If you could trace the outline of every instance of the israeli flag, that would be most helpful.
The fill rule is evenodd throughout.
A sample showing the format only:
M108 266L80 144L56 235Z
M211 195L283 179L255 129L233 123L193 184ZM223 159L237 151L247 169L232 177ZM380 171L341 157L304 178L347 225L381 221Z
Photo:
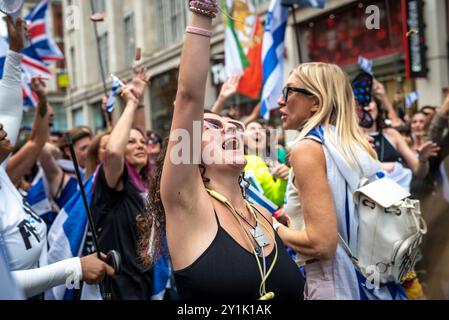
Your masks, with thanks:
M263 76L263 86L262 97L261 116L265 119L269 119L270 111L277 108L277 102L282 93L284 77L284 54L285 48L284 44L286 27L288 18L288 7L282 6L280 0L271 0L266 20L262 52Z
M362 70L372 75L373 74L372 71L373 61L365 58L361 56L359 56L358 61L358 63Z
M246 197L248 201L255 203L263 207L267 210L273 215L280 208L265 196L263 190L260 185L255 178L253 174L248 170L245 174L245 179L249 182L249 186L244 186L246 193Z
M419 97L419 93L415 91L416 92L412 92L406 96L406 106L408 109L417 101Z
M123 82L116 76L112 74L111 76L112 78L112 88L111 93L108 99L106 107L106 111L110 113L111 112L113 112L115 103L116 102L116 98L122 86L123 87L124 86Z
M85 241L88 224L84 203L82 197L81 192L77 191L71 199L61 211L56 218L48 234L48 243L50 248L48 254L48 265L63 260L81 256ZM46 299L65 300L73 300L75 291L69 289L64 285L49 290L46 294ZM94 175L85 182L84 187L89 207L91 203L94 185Z
M170 288L171 266L168 254L168 248L167 243L165 238L164 238L162 254L155 262L153 268L153 287L151 300L163 300L167 288Z
M46 179L42 168L40 167L38 172L26 197L26 200L33 210L49 224L51 224L56 216L56 212L53 211L53 207L50 199L51 199L48 188L48 183Z

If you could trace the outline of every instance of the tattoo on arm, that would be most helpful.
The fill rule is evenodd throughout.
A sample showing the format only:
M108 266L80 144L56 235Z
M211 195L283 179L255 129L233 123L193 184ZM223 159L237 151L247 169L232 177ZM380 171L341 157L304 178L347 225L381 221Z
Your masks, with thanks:
M40 114L41 118L44 118L47 114L48 109L47 106L47 102L44 103L42 103L39 110L39 116Z

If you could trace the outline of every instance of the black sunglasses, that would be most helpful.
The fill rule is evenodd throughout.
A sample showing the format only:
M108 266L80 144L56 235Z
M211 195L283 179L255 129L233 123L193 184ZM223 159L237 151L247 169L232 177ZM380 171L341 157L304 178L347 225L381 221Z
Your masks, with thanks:
M283 88L282 93L285 103L287 103L289 94L291 91L304 94L304 95L309 96L313 96L314 94L309 91L305 89L298 88L292 87L288 87L288 86Z

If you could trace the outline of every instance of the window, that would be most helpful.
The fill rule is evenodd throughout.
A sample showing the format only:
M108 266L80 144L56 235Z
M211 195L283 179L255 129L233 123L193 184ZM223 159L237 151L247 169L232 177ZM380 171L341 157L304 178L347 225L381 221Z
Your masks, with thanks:
M110 71L109 64L109 51L108 38L108 34L106 31L104 34L99 37L99 42L98 44L101 55L101 63L103 67L105 79L109 76Z
M94 11L97 12L105 12L106 8L105 4L105 0L95 0L93 1Z
M187 2L176 0L157 0L157 8L159 14L157 15L158 23L158 44L160 48L164 48L168 46L182 41L186 25L187 17Z
M72 47L70 49L70 56L72 64L71 67L71 87L74 89L78 88L77 87L77 65L76 58L75 49L76 48Z
M84 124L84 112L82 107L81 107L72 111L72 121L73 127L77 127L85 125Z
M136 46L135 29L135 18L134 13L133 13L124 18L124 22L125 30L124 34L125 52L125 62L128 67L131 67L135 57L134 58Z
M95 133L102 131L106 126L105 121L102 110L101 109L101 101L97 101L99 102L93 104L91 108L91 113L93 120L93 128Z

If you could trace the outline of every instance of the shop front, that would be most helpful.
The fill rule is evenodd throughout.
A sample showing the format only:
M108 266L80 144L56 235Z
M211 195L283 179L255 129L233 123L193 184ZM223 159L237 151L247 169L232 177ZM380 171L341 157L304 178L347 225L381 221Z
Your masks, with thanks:
M337 64L343 68L349 75L352 80L361 70L358 64L358 57L362 56L373 61L373 72L376 78L384 84L391 99L393 99L396 93L407 93L415 90L415 84L412 77L407 77L407 65L410 61L405 49L407 39L404 35L404 3L410 1L397 1L380 0L376 1L357 1L306 21L301 22L297 27L300 37L302 62L318 61ZM420 76L425 76L424 72Z

